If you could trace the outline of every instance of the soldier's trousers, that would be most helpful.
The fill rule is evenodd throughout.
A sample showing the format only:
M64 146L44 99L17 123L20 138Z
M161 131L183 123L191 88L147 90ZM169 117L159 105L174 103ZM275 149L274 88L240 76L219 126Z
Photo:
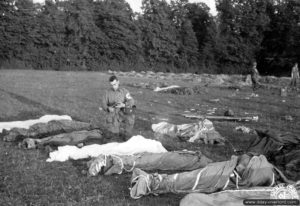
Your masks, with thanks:
M254 91L258 89L261 85L258 80L257 78L253 78L252 76L251 80L252 78L252 87Z
M290 85L291 87L296 88L297 88L298 80L297 78L292 78Z
M106 121L107 129L111 132L117 134L119 134L123 126L124 128L124 134L130 136L132 135L132 130L134 125L135 119L135 115L131 113L132 114L125 114L124 112L120 111L117 111L113 112L107 113Z

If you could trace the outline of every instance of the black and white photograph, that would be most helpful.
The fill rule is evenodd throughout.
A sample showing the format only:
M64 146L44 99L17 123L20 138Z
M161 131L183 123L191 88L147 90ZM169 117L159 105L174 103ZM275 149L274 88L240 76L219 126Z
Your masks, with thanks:
M0 0L0 206L233 206L256 205L300 205L300 79L299 74L300 52L300 0Z

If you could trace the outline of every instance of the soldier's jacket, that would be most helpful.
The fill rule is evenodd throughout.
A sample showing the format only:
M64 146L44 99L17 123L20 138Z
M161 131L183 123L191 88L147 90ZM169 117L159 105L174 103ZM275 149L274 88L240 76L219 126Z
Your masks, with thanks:
M259 73L257 69L255 68L253 68L252 71L252 76L256 78L260 77L259 76Z
M299 74L298 67L295 66L292 68L291 77L296 79L299 78Z
M108 107L114 106L115 105L119 103L124 103L126 108L132 108L133 105L134 107L134 100L127 89L123 88L119 88L119 89L115 91L112 89L107 90L102 100L102 106L103 110L108 112Z

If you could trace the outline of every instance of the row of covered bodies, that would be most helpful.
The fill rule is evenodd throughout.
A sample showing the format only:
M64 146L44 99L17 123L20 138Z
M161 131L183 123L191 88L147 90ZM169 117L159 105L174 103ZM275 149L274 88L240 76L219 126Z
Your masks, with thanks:
M79 159L89 157L93 157L88 163L89 175L94 176L101 174L107 175L116 174L120 174L125 171L132 172L131 187L130 194L132 198L139 198L145 195L168 193L198 193L200 198L200 202L208 198L202 195L212 194L210 198L215 196L221 198L216 194L221 191L227 191L227 193L222 193L223 196L232 191L231 196L243 194L244 198L250 198L257 194L270 194L270 188L281 183L285 183L294 185L296 189L298 185L296 180L299 178L299 170L300 152L298 147L300 138L291 134L283 134L279 135L268 132L257 131L257 139L251 143L245 154L237 156L232 156L230 160L221 162L214 162L199 151L195 152L183 151L167 152L162 145L154 140L145 139L141 136L134 136L126 142L120 143L110 143L99 145L88 145L81 148L69 145L76 145L90 139L102 139L102 132L98 129L92 128L90 124L66 119L64 120L55 120L47 122L35 124L27 128L17 128L1 131L5 141L17 141L21 140L23 146L27 148L35 148L39 145L53 144L60 145L68 145L56 151L52 152L52 160L50 152L50 161L64 161L68 159ZM171 175L154 173L146 173L147 170L166 171L176 171L177 173ZM182 200L182 204L192 204L191 200L196 200L194 194L192 199L188 196ZM294 181L288 179L276 166L285 167L287 173ZM148 145L144 148L138 147L137 145ZM60 153L63 153L64 158L59 159ZM91 154L85 154L84 151L89 151ZM250 191L245 194L245 188ZM258 190L262 190L266 192L259 193ZM93 155L91 151L96 151ZM242 204L241 201L236 205Z

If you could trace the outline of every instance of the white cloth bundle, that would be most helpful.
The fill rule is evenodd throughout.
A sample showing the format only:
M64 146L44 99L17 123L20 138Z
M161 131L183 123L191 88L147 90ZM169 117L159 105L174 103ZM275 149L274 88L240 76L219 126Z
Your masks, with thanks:
M177 88L181 87L177 85L170 85L172 86L162 87L156 87L154 90L154 92L159 92L168 90L176 88Z
M58 161L62 162L71 159L75 160L99 156L100 154L107 155L132 155L138 153L148 152L155 153L162 153L168 151L163 147L161 143L155 140L147 139L140 135L138 135L130 138L128 141L121 143L114 142L101 145L96 144L85 146L81 148L74 146L66 146L58 147L58 150L50 153L47 162Z
M72 118L70 116L66 115L44 115L38 119L34 119L22 121L3 122L0 122L0 132L2 132L4 128L6 130L10 130L13 128L20 128L29 129L29 127L37 123L46 123L53 120L72 120Z

